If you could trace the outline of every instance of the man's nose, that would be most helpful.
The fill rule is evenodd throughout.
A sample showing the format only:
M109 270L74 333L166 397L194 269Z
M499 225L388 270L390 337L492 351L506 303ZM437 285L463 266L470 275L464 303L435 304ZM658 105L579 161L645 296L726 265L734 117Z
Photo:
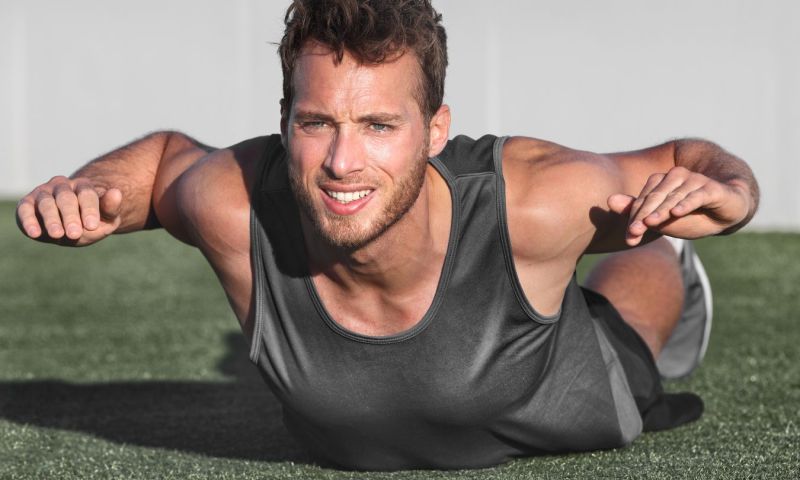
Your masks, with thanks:
M344 128L339 128L334 137L325 163L325 167L333 178L343 178L353 173L363 170L365 166L365 161L363 149L357 133Z

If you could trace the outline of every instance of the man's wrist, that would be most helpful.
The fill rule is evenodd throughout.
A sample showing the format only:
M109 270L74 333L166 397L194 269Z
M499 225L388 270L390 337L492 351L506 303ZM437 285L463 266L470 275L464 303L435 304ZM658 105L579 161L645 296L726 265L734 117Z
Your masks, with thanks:
M741 199L745 212L744 216L737 222L720 232L719 235L725 235L733 233L737 231L746 225L754 215L757 205L757 201L750 185L742 179L736 178L723 183L730 189L732 193Z

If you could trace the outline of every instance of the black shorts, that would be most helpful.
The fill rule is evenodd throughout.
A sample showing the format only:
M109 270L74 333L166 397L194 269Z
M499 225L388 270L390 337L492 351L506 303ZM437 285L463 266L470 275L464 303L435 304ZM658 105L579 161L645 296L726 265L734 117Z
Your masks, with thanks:
M581 287L592 317L599 321L617 354L625 372L632 393L643 420L643 431L652 431L669 429L695 420L701 416L704 408L701 398L692 393L665 393L661 381L653 356L647 345L634 329L627 324L606 297L592 290Z

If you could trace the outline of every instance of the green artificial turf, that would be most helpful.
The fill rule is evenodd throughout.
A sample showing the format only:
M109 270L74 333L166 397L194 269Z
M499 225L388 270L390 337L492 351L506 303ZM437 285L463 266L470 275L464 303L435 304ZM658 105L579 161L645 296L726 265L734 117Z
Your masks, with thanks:
M310 478L333 479L358 478L416 479L465 478L515 479L534 478L798 478L800 442L800 234L743 234L697 242L716 292L714 331L704 365L689 380L667 384L669 389L699 392L706 402L706 414L696 423L671 431L643 435L629 449L521 459L493 469L451 472L414 471L379 474L335 471L312 465L281 424L279 407L246 358L246 346L215 277L198 253L158 231L119 236L85 249L60 248L25 240L14 225L11 203L1 203L0 214L0 478L179 478Z

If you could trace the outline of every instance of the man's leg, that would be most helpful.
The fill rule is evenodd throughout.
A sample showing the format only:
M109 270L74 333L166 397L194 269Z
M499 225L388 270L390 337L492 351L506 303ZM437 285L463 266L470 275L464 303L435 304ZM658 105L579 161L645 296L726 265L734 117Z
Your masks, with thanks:
M699 418L704 408L702 400L692 393L664 393L659 377L675 378L687 375L696 367L703 355L711 321L710 288L697 258L690 242L673 246L668 240L662 238L642 247L608 256L600 262L590 274L585 286L608 298L611 306L587 292L590 309L594 307L598 317L605 320L642 417L644 431L655 431L671 428ZM646 347L651 351L652 358L644 352ZM611 305L620 313L615 315ZM645 344L635 338L637 334Z
M689 374L699 365L705 354L712 324L713 310L711 288L702 263L695 253L692 242L671 238L662 238L648 245L610 256L602 261L591 273L586 286L606 296L617 309L626 322L633 327L646 343L656 361L659 373L665 378L680 378Z
M586 287L599 293L606 297L620 313L623 318L643 339L656 359L672 333L681 317L684 301L684 286L679 256L674 247L665 239L661 238L646 245L630 250L612 254L600 261L590 273L585 283Z

